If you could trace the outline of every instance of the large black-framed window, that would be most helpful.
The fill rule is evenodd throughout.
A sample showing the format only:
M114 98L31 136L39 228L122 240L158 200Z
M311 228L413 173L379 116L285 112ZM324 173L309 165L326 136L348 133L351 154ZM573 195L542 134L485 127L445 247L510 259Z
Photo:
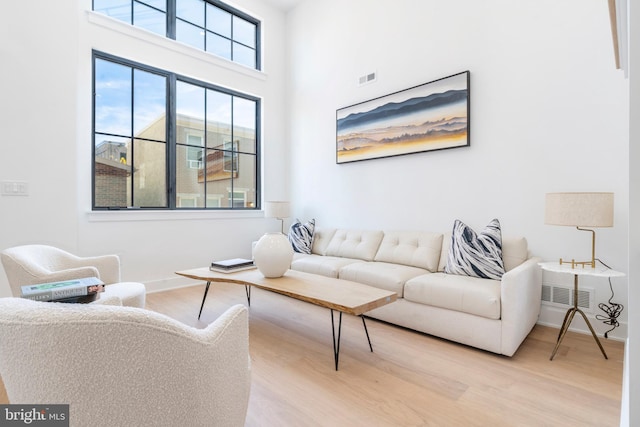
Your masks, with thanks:
M204 82L100 52L93 52L93 209L259 209L259 135L260 99Z
M261 66L260 56L261 24L259 20L218 0L93 0L92 10L189 45L243 65L259 70Z

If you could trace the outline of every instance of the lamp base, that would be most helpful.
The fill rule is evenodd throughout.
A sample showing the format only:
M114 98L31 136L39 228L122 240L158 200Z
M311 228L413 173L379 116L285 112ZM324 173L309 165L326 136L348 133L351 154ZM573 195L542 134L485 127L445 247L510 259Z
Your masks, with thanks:
M592 236L592 242L591 249L592 257L591 261L587 261L579 262L572 259L570 263L572 269L579 265L580 265L584 268L588 265L595 269L596 265L595 260L596 260L595 253L595 230L582 228L578 226L577 229L581 231L586 231L591 232ZM560 265L565 264L569 264L569 261L564 261L560 257L559 263Z
M570 261L565 261L561 258L559 259L559 263L560 265L567 264L571 264L571 268L573 269L581 265L584 269L587 265L592 267L590 268L596 268L595 259L590 260L592 261L586 261L580 262L576 261L573 259L569 262Z

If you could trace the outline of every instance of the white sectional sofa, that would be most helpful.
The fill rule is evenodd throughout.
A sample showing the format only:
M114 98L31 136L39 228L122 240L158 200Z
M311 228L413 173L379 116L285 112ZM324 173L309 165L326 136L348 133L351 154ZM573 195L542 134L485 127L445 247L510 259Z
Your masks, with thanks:
M366 316L506 356L512 356L536 323L541 309L541 272L537 264L540 260L529 255L526 238L502 238L502 256L506 273L498 280L444 273L451 237L446 233L399 231L328 229L315 229L311 254L295 253L290 269L358 282L396 292L399 298L396 302L368 312Z

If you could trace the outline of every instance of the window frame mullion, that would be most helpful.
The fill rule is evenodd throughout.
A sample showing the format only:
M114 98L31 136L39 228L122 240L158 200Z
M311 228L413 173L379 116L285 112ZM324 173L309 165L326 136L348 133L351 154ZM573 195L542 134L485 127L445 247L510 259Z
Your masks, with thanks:
M177 163L176 159L177 151L177 141L176 126L171 125L176 122L177 116L176 110L177 106L176 96L177 84L177 78L175 73L170 73L167 77L167 119L165 124L166 128L167 142L167 154L166 158L167 166L167 188L168 198L167 203L170 210L176 209L177 201L176 202L177 194Z
M166 16L167 24L166 22L167 34L167 38L171 39L176 40L176 22L177 18L176 9L176 0L167 0L167 9Z
M135 110L134 112L135 104L135 67L131 67L131 75L130 79L131 83L131 92L130 96L131 102L130 109L131 113L130 124L130 129L131 147L130 151L131 155L130 163L131 169L131 189L130 187L131 195L131 207L136 208L135 199L135 153L135 134L134 130L135 126Z

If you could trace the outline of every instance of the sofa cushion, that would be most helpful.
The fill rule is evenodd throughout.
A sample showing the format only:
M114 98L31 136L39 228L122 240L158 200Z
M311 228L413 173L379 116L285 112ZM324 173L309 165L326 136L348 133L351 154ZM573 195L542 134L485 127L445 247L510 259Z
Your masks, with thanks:
M355 263L364 263L363 260L347 258L328 256L317 255L313 254L309 255L296 253L290 267L292 270L321 275L328 277L337 278L339 272L344 266Z
M459 220L455 220L452 232L452 236L446 265L444 271L450 274L464 275L490 279L500 279L505 272L502 257L502 242L500 225L498 220L494 219L479 234Z
M503 238L502 245L502 254L505 271L510 271L527 260L529 256L527 240L523 237L519 237L515 238Z
M404 265L382 262L363 262L359 263L353 263L341 268L338 277L341 279L352 281L391 291L396 292L399 298L402 298L404 285L407 280L429 272L425 269Z
M371 261L373 260L383 238L383 231L352 230L338 229L333 236L326 250L326 255L330 256L360 259L366 261Z
M471 314L492 319L500 319L501 313L501 282L497 280L490 280L467 276L453 275L442 273L431 273L418 276L407 281L404 287L404 300Z
M322 228L316 227L314 231L314 235L311 252L313 254L322 255L326 255L326 250L332 238L336 231L336 228Z
M441 250L443 237L442 233L422 232L396 231L385 231L382 241L374 259L375 261L406 265L425 269L431 272L435 272L437 268Z
M310 254L312 246L315 226L315 219L310 220L303 225L298 218L290 227L288 238L292 246L294 251L299 253Z

